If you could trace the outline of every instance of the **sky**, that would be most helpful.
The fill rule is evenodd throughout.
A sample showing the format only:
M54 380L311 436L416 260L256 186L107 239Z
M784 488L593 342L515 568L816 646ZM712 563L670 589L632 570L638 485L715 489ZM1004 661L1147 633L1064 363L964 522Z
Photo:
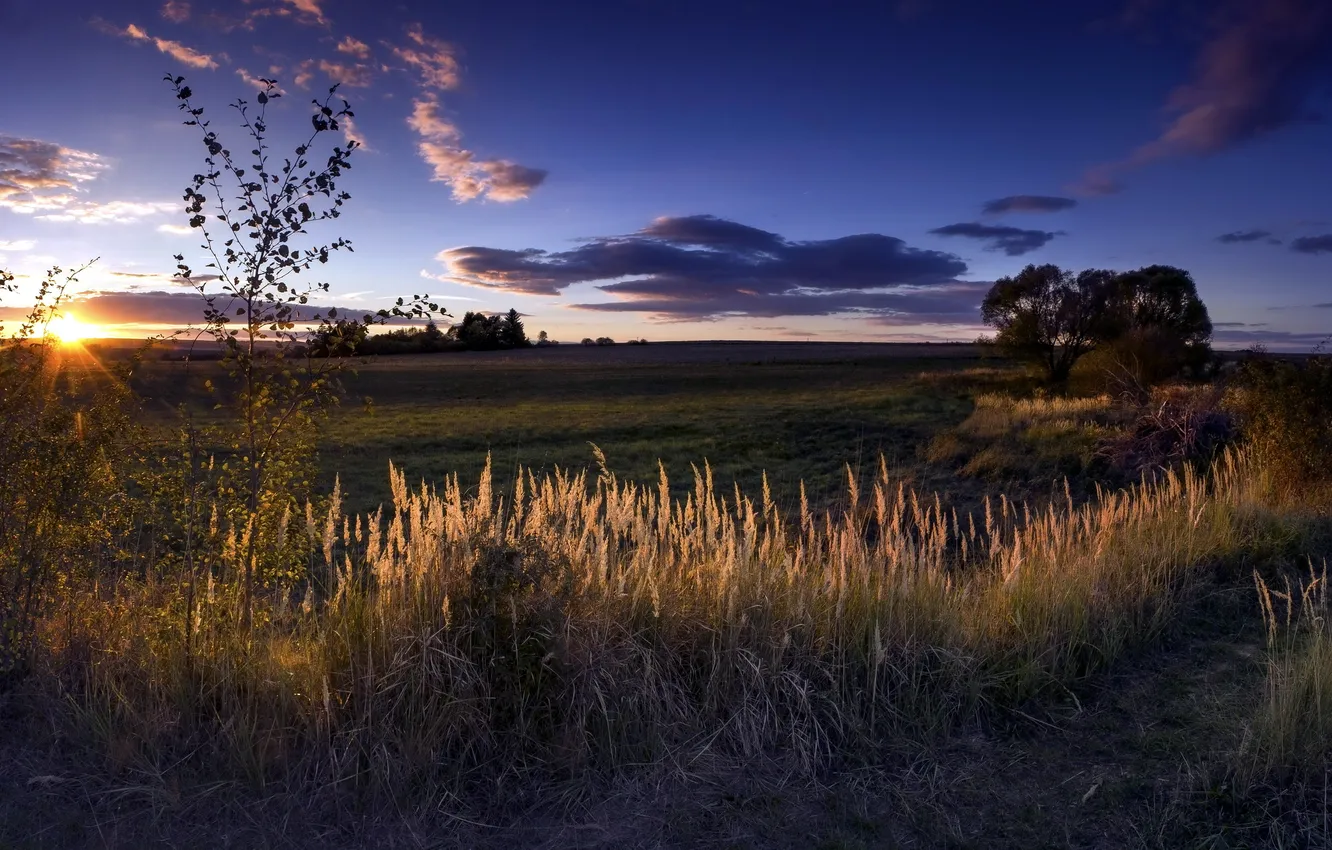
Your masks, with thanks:
M878 2L747 0L600 0L467 3L317 0L0 0L0 268L16 272L23 290L0 306L0 318L17 314L45 268L97 261L80 278L68 310L112 336L179 326L199 316L199 297L173 277L178 252L199 272L207 261L180 197L206 156L196 128L185 126L164 74L183 75L225 144L245 147L230 101L255 101L260 78L276 78L284 94L267 107L275 150L290 149L309 126L310 101L337 83L355 118L318 140L319 150L358 141L339 186L351 194L343 215L311 230L322 241L345 237L355 248L318 267L327 305L363 311L426 291L450 312L520 310L529 329L566 342L589 337L676 339L969 340L982 333L977 305L992 282L1031 263L1122 270L1161 262L1190 270L1211 313L1218 346L1309 350L1332 331L1332 3L1324 0L889 0Z

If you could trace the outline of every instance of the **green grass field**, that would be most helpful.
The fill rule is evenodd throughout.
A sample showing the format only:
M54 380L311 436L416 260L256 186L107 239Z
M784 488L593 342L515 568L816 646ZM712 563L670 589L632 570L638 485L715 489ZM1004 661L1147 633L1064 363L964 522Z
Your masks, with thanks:
M975 488L922 462L921 448L940 430L961 423L971 411L976 392L1012 384L1022 373L1010 365L982 358L973 346L735 343L731 344L660 344L641 347L588 348L573 346L515 352L456 353L360 359L347 365L344 403L331 410L320 431L320 467L326 486L338 474L351 509L369 509L388 497L388 462L393 461L413 480L437 481L457 471L465 484L475 482L489 454L502 487L517 464L540 471L585 468L594 463L590 442L602 448L612 470L623 478L655 482L660 459L679 488L690 487L691 465L711 464L717 481L756 492L765 470L775 493L793 500L803 479L811 501L827 505L844 491L846 466L876 470L880 454L906 483L966 499ZM203 402L202 381L217 370L215 364L150 363L141 379L149 420L161 426L174 420L173 406L184 400Z

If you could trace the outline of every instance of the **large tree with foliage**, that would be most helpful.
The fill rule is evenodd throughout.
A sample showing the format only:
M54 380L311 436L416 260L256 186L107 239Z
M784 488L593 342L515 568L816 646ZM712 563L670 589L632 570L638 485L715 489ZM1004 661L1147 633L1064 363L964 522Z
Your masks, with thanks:
M1187 345L1208 344L1213 327L1206 307L1198 296L1196 285L1188 271L1171 266L1154 265L1119 274L1115 278L1109 308L1111 312L1109 334L1116 336L1134 330L1154 329L1167 333Z
M1114 272L1090 269L1077 274L1054 265L1029 265L1015 276L998 279L983 300L982 313L983 320L997 329L996 341L1002 349L1016 357L1042 364L1051 380L1061 381L1067 378L1075 362L1094 347L1105 331L1107 307L1115 278Z

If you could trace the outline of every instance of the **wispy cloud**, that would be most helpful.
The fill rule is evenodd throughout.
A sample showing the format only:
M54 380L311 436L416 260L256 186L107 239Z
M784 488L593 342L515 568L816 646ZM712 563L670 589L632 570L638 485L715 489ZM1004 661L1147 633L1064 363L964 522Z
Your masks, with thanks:
M1257 330L1219 329L1213 332L1213 343L1219 347L1230 349L1242 349L1260 345L1275 351L1305 352L1310 351L1321 344L1326 344L1332 336L1332 331L1324 332L1289 332L1263 329Z
M174 23L182 23L188 20L191 14L191 3L186 0L167 0L161 8L160 13L163 18Z
M528 167L503 159L479 160L474 153L460 146L461 135L455 125L442 116L439 100L433 93L428 93L414 101L413 113L408 117L408 125L422 137L418 150L422 158L432 169L432 180L449 184L455 199L461 202L481 198L502 202L511 202L527 198L547 177L545 170Z
M192 228L186 226L173 224L161 224L155 229L159 232L174 235L190 235L192 232Z
M999 215L1012 212L1043 213L1057 212L1075 207L1078 202L1073 198L1054 196L1026 195L1012 195L986 202L983 206L983 215Z
M282 1L294 8L300 15L320 24L327 24L328 22L322 10L321 5L322 0L284 0Z
M1216 241L1223 244L1236 244L1256 242L1262 241L1274 245L1279 245L1283 242L1269 231L1260 229L1242 231L1235 231L1222 234L1216 237Z
M1315 120L1307 103L1332 58L1332 5L1325 0L1266 0L1218 4L1220 24L1201 49L1191 79L1171 92L1165 110L1174 117L1158 137L1136 149L1126 160L1099 165L1084 177L1080 187L1090 195L1118 185L1117 174L1166 157L1215 154L1291 126Z
M9 252L24 252L32 250L37 244L35 240L26 239L24 240L11 240L13 241L0 240L0 251Z
M988 242L987 250L1003 251L1007 256L1020 256L1037 250L1058 236L1065 235L1063 231L1052 231L1034 230L998 225L988 225L976 222L963 222L932 229L930 233L943 236L968 238Z
M418 73L422 86L429 89L451 89L457 87L459 80L459 67L453 47L445 41L426 35L421 23L412 23L407 30L408 45L389 45L393 55Z
M237 68L236 73L243 81L257 90L264 91L268 91L268 84L263 77L250 73L246 68ZM281 93L285 93L283 89L280 86L276 89ZM270 70L270 74L275 74L275 70Z
M201 52L175 41L150 36L143 28L131 23L124 29L123 34L131 39L153 43L159 51L170 56L184 64L196 68L216 69L219 65L210 55Z
M93 224L132 223L178 208L176 203L127 201L93 202L79 196L84 186L108 168L109 164L99 155L40 140L0 135L0 208L35 217L39 220Z
M36 214L35 219L56 222L72 222L86 224L130 224L179 209L178 202L146 202L112 201L103 203L85 202L68 204L55 211Z
M352 36L347 35L337 44L337 51L354 57L362 61L367 60L370 56L370 48L366 43Z
M202 324L205 302L197 292L183 291L180 282L158 273L139 278L114 275L130 286L157 283L175 286L175 291L126 291L117 283L117 289L79 293L64 304L64 308L76 315L81 321L106 327L129 329L147 327L165 327L178 329ZM295 322L310 322L316 314L328 314L328 306L303 305L295 308ZM367 305L349 307L339 304L338 311L344 315L359 316L371 311ZM0 306L0 320L22 316L27 308Z
M80 185L95 178L109 166L99 155L66 147L47 141L0 135L0 205L14 209L22 206L29 212L43 208L54 208L74 201L73 194Z
M345 140L349 142L355 142L363 152L370 153L375 151L369 144L364 135L355 123L351 116L344 116L339 119L339 124Z
M361 63L353 64L346 64L324 60L320 60L318 66L323 73L336 83L352 87L367 87L372 83L376 73L376 69L369 65Z

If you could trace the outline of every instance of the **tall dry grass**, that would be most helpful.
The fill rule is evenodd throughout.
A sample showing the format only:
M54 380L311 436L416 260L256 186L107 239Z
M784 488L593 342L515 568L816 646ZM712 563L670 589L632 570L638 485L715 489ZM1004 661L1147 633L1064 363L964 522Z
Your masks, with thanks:
M336 493L327 508L283 519L283 536L304 541L309 558L305 582L264 592L253 632L238 627L243 532L214 523L205 568L192 585L176 574L153 574L72 596L44 633L72 729L123 768L152 776L184 771L288 789L440 798L513 794L538 782L607 775L649 764L689 773L716 763L770 758L802 773L849 761L871 761L896 742L925 740L977 715L1068 689L1167 626L1201 570L1245 552L1269 491L1245 456L1233 453L1204 475L1187 469L1079 507L1069 503L1037 515L999 498L977 517L962 517L892 481L884 465L869 483L848 476L845 513L783 512L766 487L757 497L719 490L705 466L685 500L672 500L664 471L656 487L621 481L612 474L521 474L513 491L494 493L489 467L472 490L457 480L411 488L402 472L391 468L393 503L371 516L343 516Z
M1278 587L1255 575L1267 635L1268 653L1264 695L1254 728L1255 775L1284 783L1324 782L1327 771L1332 768L1332 624L1327 587L1327 568L1325 562L1319 570L1310 565L1308 579L1294 584L1287 579Z

